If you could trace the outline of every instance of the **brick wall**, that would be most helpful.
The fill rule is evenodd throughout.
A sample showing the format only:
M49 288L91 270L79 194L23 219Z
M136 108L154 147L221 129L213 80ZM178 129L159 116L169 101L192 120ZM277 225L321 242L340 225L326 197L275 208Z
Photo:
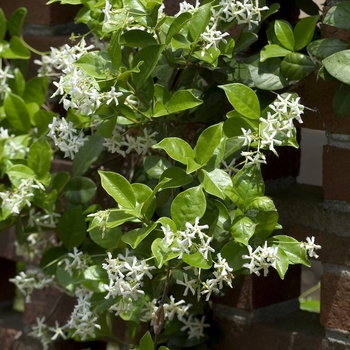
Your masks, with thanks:
M223 341L216 349L235 350L276 350L293 349L297 350L340 349L350 349L350 146L350 118L337 119L333 116L331 106L331 97L335 87L334 83L316 80L316 76L312 75L297 89L304 104L311 108L317 108L316 112L309 110L305 111L303 127L318 130L323 130L327 133L328 143L323 150L323 187L297 185L295 179L298 174L300 153L294 150L286 150L284 155L274 160L271 167L263 171L280 214L280 222L284 228L284 232L301 240L305 240L306 236L315 236L317 243L322 245L319 259L323 262L324 271L321 282L321 314L316 314L300 311L298 300L300 293L301 270L299 266L292 266L282 282L272 270L267 277L248 276L240 279L226 297L215 299L213 305L214 318L223 330ZM14 231L1 232L0 259L1 266L0 285L0 341L3 350L10 350L13 343L17 345L14 349L40 349L36 343L26 337L26 327L38 316L48 315L55 311L57 317L62 319L66 317L72 302L69 298L60 296L49 290L36 292L33 296L33 303L26 304L24 315L13 311L10 302L15 296L14 286L7 279L15 275ZM84 28L74 26L73 19L78 7L68 5L64 6L56 4L49 6L45 5L46 0L13 0L2 2L1 6L7 17L16 7L23 6L29 8L25 26L25 38L28 43L39 50L46 51L51 46L59 46L69 41L70 32L83 32ZM78 349L82 348L103 349L105 345L97 342L83 345L72 342L56 344L56 349ZM337 35L328 28L322 28L323 36ZM176 1L167 0L173 5Z

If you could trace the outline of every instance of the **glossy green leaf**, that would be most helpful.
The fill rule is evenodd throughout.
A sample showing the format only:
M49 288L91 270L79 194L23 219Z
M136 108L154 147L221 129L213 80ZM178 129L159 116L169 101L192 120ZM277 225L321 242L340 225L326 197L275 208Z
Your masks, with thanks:
M337 88L333 96L332 107L334 113L336 117L340 118L345 116L350 115L350 85L340 83Z
M313 41L308 45L307 50L314 56L320 59L323 59L335 53L340 51L347 50L350 48L349 44L345 41L341 39L337 38L323 38L325 39L321 39L314 41Z
M274 23L274 31L277 38L284 48L285 47L287 50L294 51L295 47L295 40L293 31L291 27L288 23L285 22L280 20L276 20Z
M224 123L224 125L223 129L225 134L228 138L231 138L243 135L242 128L246 130L250 130L254 131L258 130L259 123L258 120L254 120L242 117L236 114L230 112L227 116L230 119L227 119ZM234 114L233 118L230 116Z
M258 36L256 33L248 32L242 32L238 39L239 40L235 42L235 46L233 49L233 53L238 53L246 49L252 45L252 44L258 40Z
M103 229L103 228L96 227L89 231L90 237L92 241L99 245L101 247L106 249L111 250L117 247L119 243L119 241L122 235L122 230L118 227L107 228Z
M295 51L298 51L302 49L308 45L311 41L313 37L316 26L317 23L320 17L319 15L314 15L316 16L311 16L299 19L294 29L295 43Z
M200 252L197 252L193 254L183 254L182 260L190 266L195 267L202 269L207 269L211 268L212 264L211 258L210 258L207 260L204 259L204 258ZM209 252L208 257L210 257L210 253Z
M174 35L178 33L189 20L191 19L192 15L190 12L184 12L174 19L169 28L166 37L166 44L169 44Z
M90 201L94 196L97 190L96 185L90 178L78 176L73 178L69 180L65 187L65 199L70 203L77 205L86 203Z
M130 245L133 249L137 248L137 247L142 241L144 239L156 228L157 224L153 222L153 224L146 228L147 227L138 228L131 230L125 233L122 237L122 241Z
M8 30L11 36L12 37L16 36L20 37L22 34L22 30L24 22L24 20L28 11L25 7L18 7L12 14L9 19L8 24Z
M186 190L178 194L173 201L170 208L171 216L177 227L181 230L185 228L186 221L193 224L198 216L200 218L204 215L206 208L206 199L201 186L197 186Z
M229 266L233 269L233 273L236 271L242 270L243 268L243 264L247 263L247 260L243 259L242 260L242 255L244 255L248 254L248 249L240 244L233 240L228 243L222 248L221 253L222 257L226 259Z
M97 79L102 79L107 77L110 73L114 72L114 68L108 53L101 51L95 51L87 53L76 61L73 63L80 68L86 73L90 76Z
M165 179L170 179L160 188L163 190L167 188L176 188L188 185L189 184L193 181L193 177L185 172L182 168L176 167L170 167L164 171L160 178L160 180Z
M88 231L90 231L96 228L101 228L102 230L105 228L113 228L119 226L124 223L127 222L131 221L135 218L133 214L121 209L110 209L103 213L102 214L103 219L102 219L98 216L94 217L91 223L90 224Z
M261 211L252 210L248 211L249 215L255 220L259 223L258 224L256 228L255 235L259 237L263 240L265 240L276 230L281 228L281 227L278 223L279 216L277 211L276 210L272 211L267 211L259 210Z
M81 206L76 207L65 211L61 216L58 222L56 230L58 236L68 250L72 250L74 247L78 247L82 244L85 239L86 235L86 225Z
M122 53L120 41L120 37L121 31L116 31L112 34L108 48L108 55L110 59L114 69L117 70L119 69L122 61Z
M254 166L249 166L251 167L246 167L238 171L232 179L232 188L227 188L226 193L235 204L240 208L244 209L248 206L251 201L257 197L264 195L264 182L261 173L261 171Z
M39 179L44 177L50 170L51 166L52 150L49 144L46 139L42 138L33 142L29 149L28 156L28 166L35 171L36 174Z
M172 247L169 247L163 242L161 238L156 238L153 242L151 246L151 249L154 256L157 262L157 267L160 268L168 261L173 259L177 257L179 254L178 252L173 252L171 248Z
M132 73L132 78L135 85L136 89L138 89L145 83L148 78L152 73L161 55L163 50L165 49L165 45L150 45L141 49L134 57L132 64L132 68L139 66L139 73ZM144 62L140 66L138 64Z
M4 103L5 112L7 117L8 122L16 129L26 133L30 130L31 126L30 121L30 117L26 106L24 100L20 97L10 92L6 96Z
M113 172L103 171L99 171L101 179L102 186L109 195L114 198L115 201L123 207L128 208L135 208L136 202L136 198L132 188L129 182L121 175Z
M50 188L53 190L56 190L59 194L67 183L68 183L70 176L68 172L60 171L62 172L52 173L51 180Z
M23 98L26 103L35 102L39 105L41 105L46 101L48 86L48 81L46 77L33 77L33 78L26 82L25 87L23 94Z
M10 38L10 47L6 48L1 52L0 57L2 57L8 59L22 59L26 60L30 58L31 55L30 52L25 45L23 41L20 37L14 36Z
M270 58L277 57L284 57L288 54L291 53L291 50L286 49L278 45L274 44L270 44L263 47L263 48L260 53L260 61L263 62L268 59Z
M153 35L145 31L136 29L134 30L129 30L123 33L123 34L120 39L120 45L129 46L133 48L138 47L142 47L140 48L146 47L150 45L157 45L157 42Z
M230 231L232 235L236 242L242 243L247 246L250 239L250 238L254 235L257 224L255 221L250 218L246 216L241 216L234 220L233 224L231 227Z
M22 164L16 164L8 168L6 173L9 178L11 182L15 187L19 187L22 179L27 179L35 176L35 174L33 170L27 166Z
M187 142L179 138L173 137L167 137L169 138L165 138L160 142L152 147L153 148L158 149L162 149L173 159L185 165L187 164L186 158L190 158L194 159L195 155L193 150Z
M0 7L0 42L4 40L7 29L7 23L5 15L2 9Z
M193 15L189 24L190 25L189 30L190 35L192 42L196 42L200 39L200 35L204 32L206 27L209 23L211 15L211 3L209 3L199 7L193 14Z
M252 119L259 119L260 115L260 104L257 96L253 90L247 86L239 83L233 83L231 84L219 86L224 90L229 101L236 111L246 117Z
M169 101L165 104L165 107L169 114L177 113L186 110L196 107L202 103L202 100L201 100L194 96L194 94L189 90L179 90L174 93L171 97Z
M198 164L195 160L189 157L187 157L186 160L186 173L189 174L190 174L197 171L198 170L203 166L199 164Z
M145 158L144 157L143 164L144 168L147 174L153 178L158 179L161 177L164 171L172 166L170 162L170 161L165 158L158 156L149 156Z
M140 342L139 347L136 348L136 350L154 350L154 345L150 332L148 332L141 338Z
M277 251L276 258L277 256L276 263L276 267L275 267L281 279L283 280L286 273L288 269L289 263L289 259L287 255L282 248L279 247Z
M312 16L313 15L318 15L320 11L320 9L316 3L312 0L295 0L295 4L297 5L299 9L303 11L307 14Z
M73 162L73 176L79 176L83 175L96 160L97 160L104 148L103 144L105 139L97 133L90 136L88 140L84 144L75 155Z
M224 200L226 199L225 191L228 187L232 186L232 181L229 175L224 171L220 169L215 169L209 172L203 169L201 169L199 173L198 177L203 187L206 192L211 194Z
M322 62L326 69L329 74L340 81L346 84L350 84L350 66L349 61L350 63L350 50L345 50L343 51L339 51L324 59Z
M196 161L200 164L204 165L208 163L209 160L213 157L215 150L223 140L222 141L223 127L223 122L218 124L212 125L205 129L200 135L198 139L194 150L196 155Z
M11 92L22 97L23 97L23 94L26 83L22 73L18 68L15 68L13 72L14 78L15 79L8 79L8 84L11 90Z
M287 256L291 264L302 264L306 266L312 266L307 258L305 250L300 246L300 242L293 238L289 236L285 235L277 235L272 237L267 240L270 244L278 245L279 248L283 249Z
M68 252L67 248L62 245L60 246L51 248L45 251L41 257L39 265L46 275L54 275L58 263L64 255L65 256Z
M316 67L313 61L308 56L298 53L291 53L286 56L282 61L281 66L281 71L284 75L286 77L291 80L300 80L306 77L316 70Z
M248 204L247 209L255 209L265 211L272 211L276 210L276 208L272 199L268 197L264 196L260 196L255 198Z
M349 22L350 14L350 4L348 1L344 1L334 6L332 6L326 14L323 20L323 23L337 28L344 29L350 29L350 20Z
M100 265L92 265L94 266L90 266L83 271L83 279L81 283L87 288L92 291L98 293L102 293L106 291L104 287L105 284L109 284L109 280L108 278L107 271Z

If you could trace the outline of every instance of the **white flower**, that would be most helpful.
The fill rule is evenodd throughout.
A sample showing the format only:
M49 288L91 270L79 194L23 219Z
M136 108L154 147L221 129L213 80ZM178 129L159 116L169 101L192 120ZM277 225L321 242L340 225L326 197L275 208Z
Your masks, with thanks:
M238 136L239 139L243 139L244 141L243 146L250 146L250 145L252 141L251 129L246 130L243 128L241 128L243 134L242 136Z
M306 237L306 243L301 243L301 247L304 248L309 256L310 257L318 258L318 256L315 252L315 250L320 249L321 249L321 246L315 244L315 238L313 235L310 239L310 237Z
M205 315L204 317L203 315L201 319L195 318L191 315L187 320L183 320L181 321L185 324L181 329L181 331L185 331L187 328L188 332L188 337L189 339L194 338L201 339L199 338L204 337L204 328L209 327L209 324L204 324L205 319Z
M198 287L198 280L196 279L188 280L188 275L185 273L183 273L184 281L182 281L178 279L176 281L177 284L182 285L186 287L184 292L183 295L183 296L187 296L189 290L191 291L194 296L196 292L196 290Z
M175 314L179 320L183 320L183 318L187 313L188 310L191 306L191 304L183 305L187 303L183 300L181 300L177 302L175 302L175 298L171 295L169 299L169 303L164 303L163 308L164 306L164 310L165 318L171 320L174 318Z

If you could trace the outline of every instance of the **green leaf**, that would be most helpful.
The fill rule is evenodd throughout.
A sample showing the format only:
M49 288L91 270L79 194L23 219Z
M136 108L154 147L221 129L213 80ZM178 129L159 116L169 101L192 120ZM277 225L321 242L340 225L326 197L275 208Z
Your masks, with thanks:
M97 293L102 293L106 291L104 287L105 284L109 284L109 280L108 278L107 271L100 265L94 265L89 267L83 271L83 279L81 283L90 290Z
M238 171L232 179L232 188L227 188L226 193L233 202L241 209L245 209L251 201L257 197L264 195L265 188L264 187L264 182L260 170L253 166L249 167L246 167Z
M186 160L186 173L189 174L190 174L196 171L202 167L203 166L199 164L191 158L189 157L187 157Z
M24 94L23 92L23 98L26 103L35 102L39 105L41 105L46 101L46 97L48 88L48 81L46 77L35 77L31 79L25 84Z
M182 168L176 167L170 167L164 171L160 178L160 182L163 179L168 179L170 180L160 187L163 190L167 188L176 188L185 186L189 184L193 181L193 177L185 172Z
M229 112L227 115L228 119L224 122L224 128L223 128L225 135L229 138L237 137L242 135L242 128L246 130L252 130L253 132L258 130L259 125L259 121L257 120L248 119L234 113Z
M4 40L7 29L6 18L4 13L2 9L0 7L0 42Z
M262 240L266 240L267 237L270 236L272 232L276 230L281 228L281 227L278 223L279 216L277 211L276 210L272 211L261 211L251 210L248 212L251 217L258 222L258 224L255 231L255 235L261 238Z
M346 84L350 84L350 63L349 65L350 59L350 50L345 50L343 51L339 51L324 59L322 62L326 69L329 74L340 81Z
M282 61L281 66L281 71L288 79L293 80L300 80L306 77L315 71L316 67L314 63L311 58L305 55L298 53L291 53L286 56Z
M20 37L22 34L22 30L24 22L24 20L28 11L25 7L18 7L12 14L8 22L8 29L11 36L12 37L16 36Z
M254 56L247 60L249 72L255 86L257 88L264 90L277 90L286 87L289 83L283 75L280 68L281 62L280 58L271 58L261 63L258 58L254 59Z
M211 15L211 8L212 4L208 3L199 7L193 14L190 23L189 32L191 40L195 43L200 39L200 35L205 31L206 27L209 23Z
M231 227L230 231L236 242L243 243L244 245L248 245L249 239L254 235L257 224L255 221L250 218L246 216L240 216L233 221L233 225Z
M193 108L201 104L203 101L194 96L194 94L189 90L179 90L174 93L171 97L169 101L165 104L165 107L169 114L177 113L186 110Z
M317 4L311 0L295 0L295 2L298 7L299 8L307 14L313 16L311 15L316 15L318 14L320 10Z
M325 39L320 39L312 42L308 45L307 50L314 56L320 59L323 59L337 52L350 49L349 48L349 44L345 41L341 39L337 38L323 38Z
M207 164L209 160L213 157L215 149L217 148L222 141L223 127L223 122L218 124L212 125L204 130L200 135L197 141L196 146L194 150L196 155L196 160L198 163L203 165Z
M277 256L276 263L276 269L281 279L283 280L286 273L288 269L289 264L289 260L287 255L282 248L279 247L277 251L276 258Z
M183 254L182 260L189 265L195 267L202 269L207 269L211 268L212 264L211 257L209 260L205 260L201 253L199 252L197 252L193 254ZM211 254L208 254L208 258L210 255Z
M288 54L292 52L291 51L280 46L276 44L271 44L264 46L260 53L260 61L263 62L268 59L270 58L277 57L284 57Z
M133 48L138 47L142 47L140 48L146 47L150 45L157 45L157 42L153 35L145 31L141 30L128 30L121 36L119 45L128 46L129 46Z
M293 31L289 23L280 20L276 20L274 24L274 31L277 38L282 45L282 46L291 51L295 51L295 40L294 36Z
M268 197L264 196L260 196L255 198L248 204L247 209L255 209L265 211L272 211L276 210L276 208L272 199Z
M350 114L350 85L340 83L337 88L333 96L332 107L334 113L337 118L341 118L346 116Z
M114 68L110 58L107 52L101 51L95 51L87 53L76 61L73 63L77 66L90 76L97 79L102 79L107 78L110 74L114 72Z
M246 117L252 119L259 119L260 115L260 104L257 96L254 91L247 86L239 83L233 83L231 84L218 86L224 90L229 101L236 111Z
M132 78L135 85L136 89L138 89L145 83L148 78L152 73L162 53L165 48L165 45L150 45L141 49L134 57L132 64L132 68L139 66L139 73L132 73ZM140 66L138 65L143 62Z
M34 170L39 179L44 177L50 171L52 155L52 151L49 144L45 138L41 138L33 142L34 143L30 147L28 155L28 166Z
M115 31L112 35L108 48L108 56L109 56L112 63L114 69L117 70L119 69L122 61L122 52L120 42L120 37L121 31Z
M96 228L101 228L102 230L116 227L126 222L134 220L135 218L134 214L121 209L110 209L105 212L99 215L102 215L103 219L102 220L100 216L95 216L90 224L88 231L90 231Z
M68 253L68 251L65 247L61 245L61 246L51 248L45 251L42 256L40 260L40 264L39 265L46 275L54 275L56 270L57 265L61 258L62 257Z
M92 134L89 138L79 150L76 154L73 163L73 176L80 176L84 174L89 168L91 164L95 162L98 158L103 150L104 146L103 147L104 138L98 134Z
M8 84L11 90L11 92L22 97L23 97L23 94L25 86L25 80L22 73L21 72L18 68L15 68L13 72L15 79L10 79L8 80Z
M270 244L276 245L283 250L286 254L291 264L302 264L306 266L311 266L311 265L306 255L305 249L302 248L299 242L295 239L289 236L283 235L277 235L272 237L267 240Z
M35 176L35 174L33 170L27 166L22 164L16 164L12 166L7 170L7 175L12 184L16 187L19 187L21 183L21 179L26 179L31 178Z
M103 171L99 171L101 179L102 186L109 195L114 198L117 203L123 207L128 208L135 208L136 204L136 198L133 190L129 182L121 175L113 172Z
M162 238L158 238L153 241L153 242L151 246L151 249L154 256L157 262L157 267L160 268L168 261L173 259L177 257L179 254L178 252L173 252L170 247L166 246L166 244L162 242Z
M198 177L205 191L211 194L224 200L226 199L225 191L227 188L232 186L232 181L229 175L225 171L218 169L208 172L202 168L199 173Z
M73 178L69 180L65 187L65 199L70 203L76 205L80 204L84 204L90 201L94 196L97 190L96 185L90 178L78 176Z
M143 164L144 168L147 174L153 178L158 179L161 177L164 171L172 166L170 162L165 158L158 156L149 156L145 158L144 157Z
M111 250L117 247L119 243L119 241L122 235L122 230L118 227L106 228L102 228L96 227L88 231L90 235L90 236L93 242L94 242L103 248L110 250Z
M194 159L195 155L194 152L190 146L187 142L179 138L173 137L167 137L169 138L165 138L160 142L152 147L152 148L157 149L162 149L173 159L185 165L187 164L187 162L186 158L190 158Z
M138 350L154 350L154 345L150 332L148 332L141 338L140 342L139 347L135 348Z
M85 239L86 235L86 225L81 206L76 207L65 211L60 218L58 222L56 231L59 238L63 243L68 250L72 250L74 247L78 247L82 244Z
M20 97L10 92L6 96L4 103L5 112L7 117L8 122L16 129L26 133L30 130L31 126L30 121L30 117L24 100Z
M197 217L201 218L204 214L206 209L206 199L201 187L202 186L197 186L186 190L178 194L173 201L170 208L171 216L176 225L180 230L185 228L186 222L193 223Z
M30 52L25 45L23 41L20 37L16 36L12 36L10 40L10 46L1 52L0 58L1 57L8 59L22 59L26 60L30 58L31 55Z
M325 16L323 20L323 23L337 28L344 29L350 29L350 24L349 20L350 16L350 5L349 1L346 1L331 7Z
M122 237L122 241L130 245L133 249L137 248L137 247L142 241L144 239L156 228L157 225L158 224L154 223L148 227L138 228L131 230L125 233Z
M191 18L192 16L190 12L183 12L185 13L181 13L178 17L177 16L171 24L168 30L166 37L166 44L168 45L175 34L177 34L183 27Z
M317 23L320 17L321 16L317 15L315 16L311 16L300 19L297 23L294 29L295 43L295 51L298 51L302 49L308 45L311 41L313 37L316 26Z
M228 243L222 248L221 253L222 257L226 259L228 264L233 270L233 272L238 271L243 269L243 264L247 263L247 260L243 259L242 260L242 255L244 255L248 254L248 249L240 244L232 240L232 241Z

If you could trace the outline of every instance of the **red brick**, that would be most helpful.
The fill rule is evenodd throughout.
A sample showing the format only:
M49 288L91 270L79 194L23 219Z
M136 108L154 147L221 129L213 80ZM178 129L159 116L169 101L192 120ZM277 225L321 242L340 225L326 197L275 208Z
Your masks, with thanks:
M36 322L36 318L45 316L48 324L53 326L56 319L61 325L66 323L70 316L75 304L75 299L52 288L46 288L41 290L36 290L32 293L31 298L31 302L25 304L25 308L24 312L23 321L26 324L32 324Z
M329 272L325 272L322 277L321 282L321 309L320 320L322 325L329 328L333 328L350 331L350 305L349 301L350 289L350 278L333 274Z
M1 2L1 7L4 12L6 17L9 18L12 13L19 7L23 7L27 8L28 12L25 21L26 23L51 26L64 23L71 22L80 8L79 6L63 5L56 3L50 5L46 5L47 0L32 0L28 1L22 0L6 0Z
M284 280L281 280L275 269L270 268L269 274L265 277L256 275L240 276L236 281L234 280L233 288L224 296L219 298L214 298L215 303L221 304L246 310L252 310L296 298L300 295L300 277L301 269L299 265L290 266Z
M16 251L14 243L16 240L15 227L11 227L7 229L1 232L0 231L1 236L0 255L1 258L5 258L9 260L15 260L13 261L19 260L17 256L16 255Z
M332 146L325 145L323 151L323 182L324 196L326 200L336 200L350 202L350 150L336 147Z

